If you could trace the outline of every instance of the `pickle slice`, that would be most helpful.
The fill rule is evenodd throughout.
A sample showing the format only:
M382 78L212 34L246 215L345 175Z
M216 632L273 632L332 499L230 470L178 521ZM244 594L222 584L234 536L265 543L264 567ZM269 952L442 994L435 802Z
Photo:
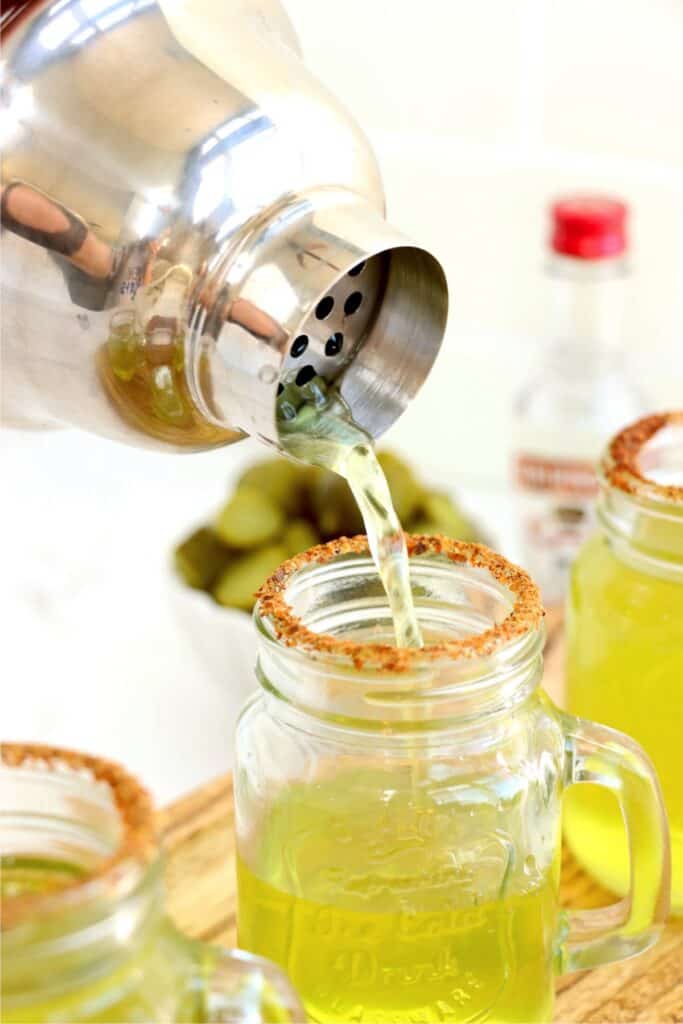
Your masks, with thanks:
M301 516L306 504L306 485L307 477L306 468L281 457L257 463L246 470L238 481L238 489L245 486L262 492L279 505L289 515Z
M269 542L282 533L285 523L284 515L280 507L265 493L253 487L240 486L229 501L223 506L214 523L214 530L223 542L230 547L240 550L255 548Z
M229 562L231 555L222 542L210 528L202 527L193 533L174 550L174 563L177 572L187 585L196 589L209 590L219 575Z
M282 542L287 551L287 557L292 557L306 550L315 545L319 542L319 538L311 524L305 520L301 519L295 519L288 525L282 538Z
M388 451L378 452L378 460L385 474L394 506L399 519L402 523L407 524L416 511L419 505L424 492L415 475L408 465L392 452Z
M265 580L287 557L287 551L283 544L271 544L252 552L238 556L223 572L213 589L213 596L218 603L224 606L249 611L253 608L255 592Z
M364 532L363 520L349 486L343 478L329 471L322 471L314 478L310 497L313 516L321 537L326 540L345 535L350 536Z

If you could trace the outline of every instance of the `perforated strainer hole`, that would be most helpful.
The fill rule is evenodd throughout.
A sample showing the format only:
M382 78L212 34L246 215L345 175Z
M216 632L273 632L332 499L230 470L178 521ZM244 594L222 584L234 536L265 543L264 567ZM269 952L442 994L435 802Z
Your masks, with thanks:
M316 371L313 365L308 364L299 370L295 379L297 385L302 386L306 384L316 376Z
M318 320L323 320L329 316L334 306L334 299L331 295L327 295L319 301L316 307L315 314Z
M309 339L307 335L302 334L295 339L290 349L290 353L293 358L298 358L303 354L308 346Z
M351 315L358 310L363 300L362 292L356 291L350 294L345 301L344 306L344 311L346 315Z
M348 272L348 276L352 277L356 277L360 275L364 270L367 262L363 261L354 267Z
M342 350L344 338L342 332L336 332L329 337L325 345L325 355L329 357L333 357L339 354Z

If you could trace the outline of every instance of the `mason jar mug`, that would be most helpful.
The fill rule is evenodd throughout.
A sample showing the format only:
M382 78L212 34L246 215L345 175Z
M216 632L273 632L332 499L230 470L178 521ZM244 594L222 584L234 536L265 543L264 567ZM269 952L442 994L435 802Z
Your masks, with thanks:
M587 541L574 564L568 606L567 700L572 711L628 732L649 752L659 775L670 822L672 855L672 906L675 914L683 911L683 410L645 418L626 428L610 442L601 462L597 533ZM608 793L586 789L573 793L566 803L566 835L577 858L600 882L619 893L627 891L629 875L628 845L617 805Z
M176 932L163 912L162 865L155 837L152 808L145 790L119 766L90 756L45 746L3 744L0 761L0 840L2 896L2 945L1 1014L4 1024L179 1022L278 1022L303 1020L303 1012L281 970L254 957L193 941Z
M235 776L240 946L285 966L312 1020L323 1022L550 1021L556 974L608 963L644 950L655 942L668 908L668 834L657 780L645 753L625 735L558 711L540 689L544 632L538 590L527 575L484 547L438 538L409 538L411 580L425 647L396 649L389 608L364 538L331 542L285 563L260 590L255 614L260 691L243 710L238 726ZM627 897L611 908L566 914L558 905L562 795L566 787L591 779L617 796L630 831L632 880Z

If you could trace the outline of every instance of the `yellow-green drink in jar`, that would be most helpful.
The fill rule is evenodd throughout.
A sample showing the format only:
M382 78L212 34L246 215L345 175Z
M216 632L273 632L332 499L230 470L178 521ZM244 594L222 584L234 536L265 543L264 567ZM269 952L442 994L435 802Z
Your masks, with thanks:
M177 932L164 912L162 863L155 837L153 811L146 791L118 765L89 755L36 744L3 744L0 748L0 880L2 944L2 970L0 974L0 1020L5 1024L110 1024L230 1020L240 1024L273 1024L302 1019L303 1014L284 976L272 964L188 939Z
M668 838L661 795L646 756L627 737L557 710L540 690L544 628L538 590L526 574L483 546L437 537L407 537L411 586L423 647L396 647L392 609L364 537L342 538L309 550L281 565L259 591L255 614L260 690L245 707L237 728L235 790L238 867L238 942L243 949L272 959L287 971L312 1021L326 1024L409 1024L444 1021L507 1024L546 1024L552 1019L555 974L605 964L649 948L657 937L668 908ZM558 889L562 799L566 788L588 776L616 790L633 838L631 901L626 920L616 928L614 907L576 918L560 909Z
M683 412L648 417L627 428L611 442L602 461L598 532L586 543L574 565L568 610L568 653L567 672L569 709L574 713L627 732L642 744L655 764L663 790L670 823L672 854L672 910L683 914ZM583 786L569 794L565 803L565 831L572 849L580 862L605 886L621 894L628 889L628 848L616 802L607 792Z
M548 861L527 853L527 864L511 865L514 852L525 844L514 828L496 835L491 829L496 795L477 780L470 795L454 776L452 783L462 802L440 803L449 785L425 781L417 788L408 760L401 768L390 766L343 774L312 787L297 784L286 790L272 810L252 864L239 859L239 945L285 965L313 1020L336 1024L359 1021L375 1024L410 1024L413 1020L463 1022L473 1018L527 1024L551 1020L555 964L553 946L560 918L552 842ZM377 793L388 794L383 809L377 807Z

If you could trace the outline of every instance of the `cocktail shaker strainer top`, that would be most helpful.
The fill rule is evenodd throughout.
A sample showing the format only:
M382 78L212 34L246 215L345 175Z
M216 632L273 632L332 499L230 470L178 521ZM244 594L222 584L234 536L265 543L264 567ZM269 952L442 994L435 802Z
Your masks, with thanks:
M191 451L211 447L253 434L277 446L276 398L284 383L306 383L315 373L337 383L357 422L375 437L385 431L409 403L433 365L445 328L447 297L444 274L436 259L392 229L383 217L383 194L374 156L355 123L300 62L295 35L277 0L222 3L217 0L34 1L7 12L2 94L4 124L2 306L4 416L18 424L71 423L132 444Z

